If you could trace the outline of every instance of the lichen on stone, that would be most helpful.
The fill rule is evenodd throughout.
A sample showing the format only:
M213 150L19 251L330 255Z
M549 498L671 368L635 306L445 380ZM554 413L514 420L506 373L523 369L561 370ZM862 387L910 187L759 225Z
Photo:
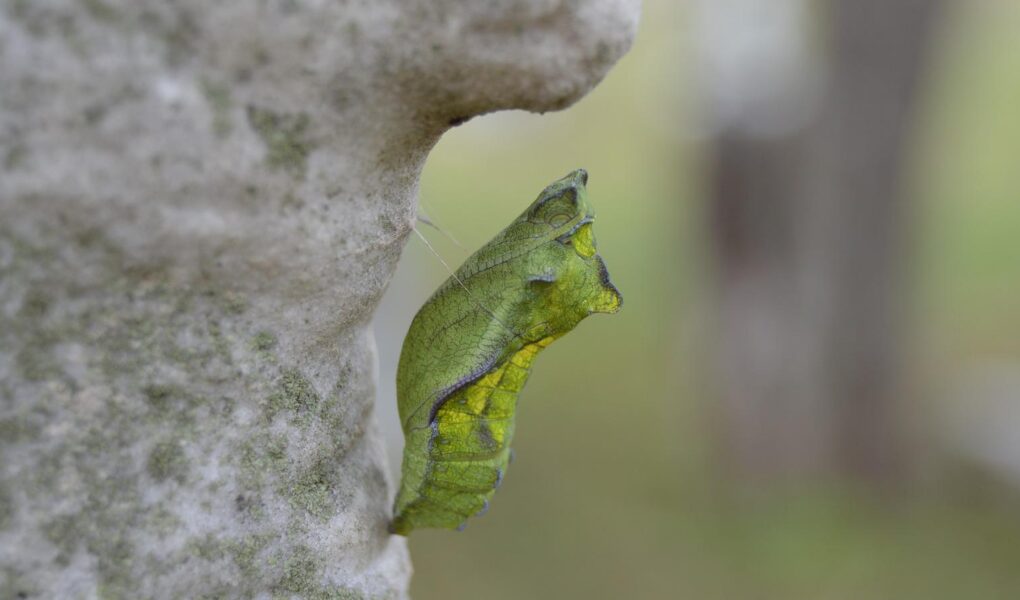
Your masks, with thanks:
M3 565L0 569L0 599L7 600L22 600L36 597L38 588L21 573L17 570Z
M257 559L259 554L266 546L270 540L268 535L251 535L239 540L234 540L228 543L227 550L233 561L240 570L243 576L247 577L251 576L258 563Z
M215 135L222 138L228 135L233 129L230 110L232 105L230 94L230 89L226 85L208 80L203 80L201 86L204 95L209 105L213 115L212 128Z
M332 457L325 457L317 461L300 473L292 480L284 483L285 488L280 490L281 495L285 496L295 508L305 511L324 521L337 511L337 504L334 492L337 486L336 475L336 462Z
M12 501L6 488L0 482L0 530L6 529L11 521L14 510Z
M291 114L276 113L270 110L248 105L247 114L249 123L262 140L266 148L265 162L269 167L284 170L294 177L304 177L307 158L313 147L309 134L310 117L305 113Z
M274 592L288 592L305 595L313 591L317 584L316 580L319 575L321 567L320 562L307 546L297 546L290 555L281 558L282 568L282 575L274 587Z
M522 0L522 10L459 0L391 1L356 4L283 2L261 4L90 0L57 4L15 0L0 4L0 39L17 40L19 50L0 73L0 170L0 451L0 547L18 550L0 553L0 598L59 597L72 588L89 598L299 597L336 600L404 597L410 572L405 543L384 532L389 488L372 415L373 353L367 327L411 230L423 160L452 120L508 107L544 111L577 99L603 75L633 34L633 0L568 3L543 23L531 22L541 0ZM515 30L527 31L541 26L540 43L521 45Z
M309 600L367 600L365 595L355 590L346 587L324 584L322 574L324 560L306 546L297 546L289 556L277 556L274 561L280 566L280 575L272 589L274 599L281 599L297 597Z
M288 471L289 463L287 455L287 443L286 438L262 432L240 443L239 452L241 470L240 474L245 488L249 490L257 489L269 478L277 479L285 475Z
M28 415L11 416L4 419L0 419L0 439L6 440L12 443L33 438L39 435L41 430L40 426L32 421Z
M147 461L147 471L155 480L160 482L172 479L180 483L184 482L188 469L188 461L179 443L175 440L159 442L152 450Z
M282 412L286 411L290 417L306 424L310 416L316 412L320 404L320 398L311 384L298 369L288 369L283 372L278 381L275 391L266 398L263 404L263 417L270 422Z
M261 352L266 352L272 349L276 345L277 341L276 337L271 332L265 331L260 331L255 334L252 341L252 345L255 350Z

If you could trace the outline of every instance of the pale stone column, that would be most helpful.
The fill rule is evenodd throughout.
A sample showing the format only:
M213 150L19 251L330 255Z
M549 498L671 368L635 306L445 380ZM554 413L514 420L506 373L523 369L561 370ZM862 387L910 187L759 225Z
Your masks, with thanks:
M372 413L374 348L367 326L415 220L418 177L428 151L447 128L483 112L509 108L543 111L564 108L585 94L626 50L636 30L637 0L427 0L210 2L202 0L4 0L0 7L0 598L404 597L411 568L404 540L386 533L392 490Z

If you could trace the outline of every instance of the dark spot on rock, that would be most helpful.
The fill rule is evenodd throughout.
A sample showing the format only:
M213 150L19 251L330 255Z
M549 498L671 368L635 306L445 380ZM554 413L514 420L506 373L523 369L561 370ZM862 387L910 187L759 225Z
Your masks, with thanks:
M83 116L87 124L91 126L97 125L103 118L106 114L106 107L99 105L92 105L84 110Z
M21 308L19 315L24 318L31 319L37 319L43 317L48 311L50 304L50 298L43 292L37 289L33 289L27 293L23 299Z
M246 513L251 508L252 504L252 500L248 497L242 494L238 494L235 498L235 506L237 511L241 513Z

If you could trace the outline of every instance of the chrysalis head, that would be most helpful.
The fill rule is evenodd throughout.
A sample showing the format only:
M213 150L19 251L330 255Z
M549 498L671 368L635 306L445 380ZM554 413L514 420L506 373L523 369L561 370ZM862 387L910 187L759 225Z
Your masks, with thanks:
M587 172L583 169L578 169L548 186L542 191L526 213L528 221L539 226L544 225L554 230L558 230L585 219L593 219L594 215L587 203L586 190L586 185L588 178Z
M534 255L542 266L529 276L537 306L543 307L533 313L536 317L531 325L539 329L549 328L566 332L591 313L613 313L618 311L622 303L620 292L611 282L604 261L598 253L593 228L595 214L587 200L586 185L588 177L585 170L576 170L545 188L525 214L527 221L524 225L548 232L550 239L544 249L535 251Z

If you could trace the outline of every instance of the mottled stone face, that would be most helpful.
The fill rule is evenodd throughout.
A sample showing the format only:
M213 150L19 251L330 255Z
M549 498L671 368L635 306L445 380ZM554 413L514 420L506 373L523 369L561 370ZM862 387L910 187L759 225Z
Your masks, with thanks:
M386 534L391 494L371 419L373 347L365 327L390 277L415 217L418 177L428 151L454 120L504 108L551 109L574 101L599 80L632 37L635 10L616 0L552 3L542 0L484 3L466 1L232 2L132 0L34 0L0 5L0 411L0 597L364 596L402 597L411 571L404 543Z
M573 103L600 81L613 63L628 49L636 31L640 0L499 0L492 2L473 2L469 0L426 1L415 2L404 11L404 17L422 18L431 22L430 37L421 41L415 54L406 58L417 66L431 62L429 71L438 73L443 80L441 86L422 81L423 87L437 92L450 118L456 121L473 115L509 107L543 112L562 108Z

